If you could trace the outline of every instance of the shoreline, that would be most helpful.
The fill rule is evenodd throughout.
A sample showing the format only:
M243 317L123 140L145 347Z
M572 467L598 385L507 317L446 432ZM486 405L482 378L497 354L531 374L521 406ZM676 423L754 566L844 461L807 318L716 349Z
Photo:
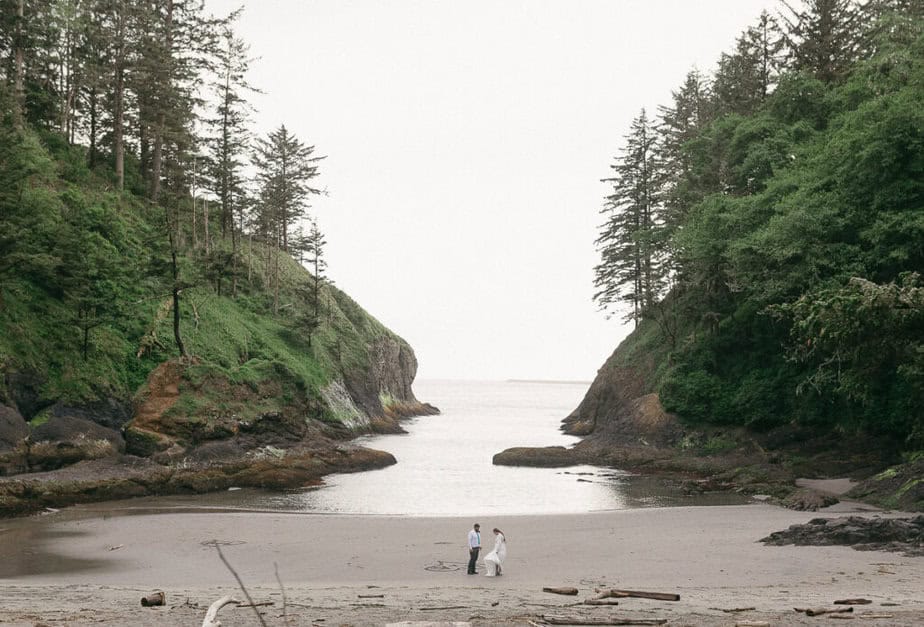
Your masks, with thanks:
M241 595L233 578L217 557L215 542L245 582L255 602L273 602L266 614L267 624L282 624L282 602L274 568L285 585L288 615L298 614L297 623L369 625L408 620L450 620L486 624L527 624L525 617L553 613L597 617L613 615L670 619L671 624L730 625L738 618L788 624L817 621L792 612L793 607L827 606L836 599L862 596L874 602L855 612L887 611L893 618L870 624L911 625L924 622L924 559L839 546L814 547L766 546L757 540L790 525L841 512L798 512L764 504L639 509L571 514L493 516L480 518L482 526L500 526L508 536L510 551L503 579L464 575L465 539L472 518L321 514L282 515L278 512L141 513L97 504L30 518L6 520L0 527L0 594L7 600L0 610L0 622L32 625L37 621L59 621L83 626L103 620L143 625L196 624L210 603L224 594ZM616 609L570 605L594 595L594 588L641 589L681 594L679 603L624 598ZM253 624L252 610L230 607L219 616L225 626ZM141 608L137 599L157 588L168 594L164 608ZM581 593L575 598L542 593L543 586L575 586ZM754 606L755 610L732 616L720 610ZM859 513L893 517L896 513Z

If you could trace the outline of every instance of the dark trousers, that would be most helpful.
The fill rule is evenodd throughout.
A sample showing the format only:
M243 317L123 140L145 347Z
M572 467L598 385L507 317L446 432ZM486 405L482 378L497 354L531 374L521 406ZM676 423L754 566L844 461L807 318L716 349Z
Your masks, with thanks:
M470 549L470 559L468 565L468 573L473 575L476 571L476 564L480 550L480 547Z

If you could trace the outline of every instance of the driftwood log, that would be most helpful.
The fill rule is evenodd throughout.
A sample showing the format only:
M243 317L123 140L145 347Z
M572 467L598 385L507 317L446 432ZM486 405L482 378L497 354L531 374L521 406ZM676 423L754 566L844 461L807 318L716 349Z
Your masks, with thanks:
M669 601L679 601L680 597L680 594L654 592L636 591L616 589L611 590L610 596L617 597L623 596L625 597L642 598Z
M808 616L819 616L827 614L852 613L854 611L854 607L846 607L842 608L794 608L795 611L804 613Z
M863 598L851 598L849 599L845 599L835 600L832 604L839 605L865 605L873 603L871 600Z
M605 599L591 598L583 601L583 605L596 606L614 606L619 605L619 601L613 599L603 598Z
M771 627L769 622L765 621L740 621L735 623L735 627Z
M618 618L600 619L591 619L574 616L560 616L544 615L542 618L545 623L556 625L597 625L601 626L622 625L663 625L667 623L667 619L646 619L632 618L622 619Z
M543 587L541 591L552 593L564 595L577 595L578 593L577 588L571 587Z
M155 591L141 598L141 606L146 607L161 606L165 605L165 593L162 591Z
M235 604L239 605L241 602L230 595L226 595L217 600L210 605L205 616L201 627L220 627L220 623L217 619L218 612L226 605L231 604Z

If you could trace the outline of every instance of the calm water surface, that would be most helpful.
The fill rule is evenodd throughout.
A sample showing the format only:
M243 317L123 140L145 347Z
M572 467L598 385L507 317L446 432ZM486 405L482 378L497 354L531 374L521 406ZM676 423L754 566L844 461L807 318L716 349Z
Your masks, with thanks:
M441 408L441 415L416 418L404 424L409 434L362 437L356 443L391 452L399 463L377 471L327 476L323 487L284 493L245 491L196 497L197 504L247 507L276 510L352 514L439 516L504 514L577 513L599 510L676 505L732 504L745 501L734 495L683 496L676 487L656 479L633 477L621 471L584 466L561 469L548 469L493 466L492 455L512 446L571 445L579 440L560 432L560 421L576 407L587 390L587 383L422 381L414 385L416 396Z

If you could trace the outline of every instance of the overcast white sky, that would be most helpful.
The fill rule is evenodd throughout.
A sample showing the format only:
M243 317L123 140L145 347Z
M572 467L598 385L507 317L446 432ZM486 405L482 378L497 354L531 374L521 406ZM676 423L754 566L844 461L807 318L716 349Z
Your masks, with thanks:
M252 65L251 82L266 94L254 97L256 129L262 134L282 123L326 158L317 181L330 195L314 201L314 212L328 240L329 276L372 314L411 343L420 362L419 378L503 379L518 378L589 380L628 331L616 317L607 321L591 301L596 232L609 168L631 121L641 108L665 104L693 65L707 71L764 8L775 10L776 0L562 0L558 1L244 0L207 0L207 9L220 15L245 5L239 31L259 59Z

